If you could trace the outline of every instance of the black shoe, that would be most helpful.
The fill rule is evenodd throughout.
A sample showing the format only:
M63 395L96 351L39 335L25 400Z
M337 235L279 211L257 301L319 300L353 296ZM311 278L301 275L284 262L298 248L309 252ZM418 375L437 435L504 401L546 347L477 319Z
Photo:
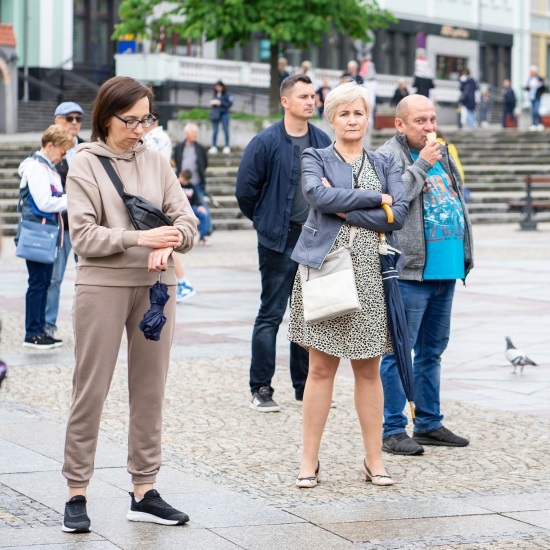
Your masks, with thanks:
M41 334L26 338L25 339L23 346L35 349L41 349L45 350L50 349L57 347L62 346L62 341L57 341L51 338L44 333ZM61 342L57 344L56 342Z
M131 521L146 522L155 523L165 525L181 525L189 521L189 517L184 513L177 510L164 501L154 488L146 492L142 500L137 503L133 492L129 493L131 497L131 508L127 515L127 519Z
M455 447L463 447L469 445L469 440L465 438L456 435L442 425L441 427L426 433L421 433L413 432L413 438L417 443L425 445L450 446Z
M66 503L65 508L64 517L62 525L62 531L73 533L83 533L90 532L90 527L91 523L86 510L86 505L87 501L85 496L78 495L73 497Z
M264 386L259 389L259 391L252 394L252 399L249 405L251 409L261 412L280 412L280 407L273 399L271 390L269 386Z
M398 455L408 455L410 456L423 454L424 450L423 447L416 441L412 439L404 432L401 432L387 437L383 441L382 450L386 452Z

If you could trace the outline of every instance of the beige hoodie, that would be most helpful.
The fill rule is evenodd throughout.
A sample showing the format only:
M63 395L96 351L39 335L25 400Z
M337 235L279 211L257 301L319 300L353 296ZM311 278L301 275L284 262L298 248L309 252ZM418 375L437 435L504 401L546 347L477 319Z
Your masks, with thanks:
M150 286L159 278L157 273L147 271L148 257L152 249L137 246L139 232L134 229L125 205L96 155L109 157L127 192L143 197L162 210L172 221L183 237L182 245L176 251L184 253L192 248L196 232L197 220L174 172L166 158L157 151L149 150L142 141L130 151L119 153L109 148L105 143L99 141L80 145L68 173L66 186L68 201L69 223L72 244L79 258L77 266L76 284L104 286ZM176 284L173 262L170 257L168 270L161 280L170 285Z

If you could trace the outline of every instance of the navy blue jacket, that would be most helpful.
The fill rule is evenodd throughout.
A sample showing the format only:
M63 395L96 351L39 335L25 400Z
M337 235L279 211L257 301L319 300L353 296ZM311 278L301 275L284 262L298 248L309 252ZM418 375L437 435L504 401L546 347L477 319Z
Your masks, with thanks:
M343 223L385 233L391 246L400 248L392 232L402 228L408 212L408 199L403 186L400 169L391 154L368 151L367 155L377 174L382 185L382 192L391 195L393 200L392 210L394 215L394 221L389 224L385 211L381 208L382 194L372 190L354 189L352 166L338 159L332 145L324 149L316 150L311 148L305 150L302 159L302 187L310 208L309 215L292 255L294 261L317 269L321 267L336 238ZM321 180L324 176L331 184L331 188L325 187ZM338 212L346 212L346 220L338 216Z
M300 192L301 168L300 149L298 145L293 145L291 140L284 127L284 118L253 138L245 150L238 170L235 193L240 209L245 216L252 220L258 235L258 242L267 248L279 252L284 251L288 235L291 208L295 192ZM313 125L308 124L311 147L324 148L330 145L331 140L324 132Z

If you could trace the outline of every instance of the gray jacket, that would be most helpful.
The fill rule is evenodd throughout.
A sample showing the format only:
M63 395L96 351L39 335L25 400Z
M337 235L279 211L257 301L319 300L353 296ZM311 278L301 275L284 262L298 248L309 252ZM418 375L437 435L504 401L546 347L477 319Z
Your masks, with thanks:
M399 242L406 258L405 264L400 273L400 278L406 280L422 281L426 260L426 246L424 229L423 190L430 164L420 157L414 163L404 134L397 134L379 148L376 152L392 154L400 168L404 187L409 199L409 214L402 229L398 232ZM459 171L446 146L441 145L442 158L441 163L444 169L449 176L462 204L465 222L464 250L465 258L465 277L473 267L473 242L472 227L463 193L463 185Z
M390 244L397 245L391 232L403 227L408 209L408 200L403 187L399 168L391 155L367 151L368 160L374 166L382 185L383 192L392 196L394 219L393 223L388 223L385 211L381 207L382 197L380 192L369 190L354 189L353 171L350 165L338 159L334 151L334 145L322 149L307 148L302 155L302 189L305 197L310 206L309 214L293 253L292 259L313 268L320 268L326 256L330 250L344 221L337 213L346 212L346 222L351 225L386 233ZM325 187L320 180L324 177L332 184L331 188Z

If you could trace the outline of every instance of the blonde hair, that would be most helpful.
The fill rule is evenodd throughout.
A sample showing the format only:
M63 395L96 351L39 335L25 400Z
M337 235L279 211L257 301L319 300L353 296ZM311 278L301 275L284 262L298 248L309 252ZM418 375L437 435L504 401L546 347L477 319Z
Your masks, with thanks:
M46 147L47 143L52 143L55 147L59 147L67 150L72 148L75 144L75 138L68 133L62 126L57 124L52 124L54 125L49 126L43 134L41 140L42 147Z
M324 106L324 113L329 122L331 122L337 110L341 105L345 105L353 102L358 99L362 99L364 103L367 115L369 115L370 111L369 93L364 87L357 84L353 80L353 82L344 83L339 85L329 92L325 99Z

